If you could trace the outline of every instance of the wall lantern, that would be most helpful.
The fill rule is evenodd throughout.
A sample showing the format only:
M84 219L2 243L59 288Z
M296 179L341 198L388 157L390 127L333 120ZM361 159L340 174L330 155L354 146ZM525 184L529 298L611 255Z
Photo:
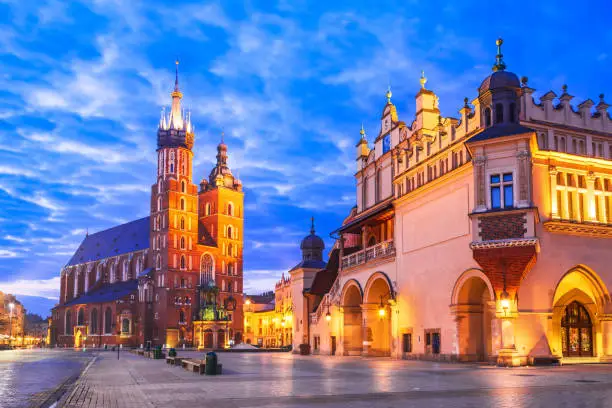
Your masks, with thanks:
M331 321L331 315L329 311L326 314L325 318L327 322Z
M379 316L382 318L384 317L386 312L385 309L383 302L383 296L380 296L380 300L381 299L378 311Z
M507 311L510 307L510 297L507 291L504 289L500 296L500 301L502 308L506 314Z

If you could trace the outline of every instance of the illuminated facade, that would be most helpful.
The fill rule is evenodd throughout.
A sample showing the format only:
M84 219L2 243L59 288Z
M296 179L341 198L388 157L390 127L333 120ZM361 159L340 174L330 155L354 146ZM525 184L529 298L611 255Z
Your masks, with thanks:
M26 311L23 305L18 301L14 295L4 293L0 291L0 344L21 345L27 342L25 338L25 319Z
M291 281L283 275L280 280L276 283L274 292L270 292L262 295L246 295L244 308L245 322L245 342L251 344L266 348L275 348L290 345L292 342L292 304Z
M608 287L612 285L612 240L612 121L602 94L597 104L588 99L574 108L566 85L560 97L549 91L536 100L527 81L506 70L499 41L494 72L483 80L473 101L465 99L459 118L441 117L436 94L427 88L424 74L416 98L415 120L408 124L399 119L389 91L381 117L380 130L371 149L363 129L357 146L356 205L335 234L339 237L331 252L327 268L292 279L294 287L294 348L303 342L325 354L360 355L384 355L399 358L472 361L494 361L505 366L538 361L573 360L606 361L612 358L612 304ZM304 291L302 302L295 298Z
M181 107L182 93L178 87L178 63L170 114L162 113L157 134L157 171L155 183L151 187L150 216L87 236L61 273L60 305L54 309L51 337L54 343L67 346L138 345L146 344L175 346L184 344L202 348L215 348L241 341L243 330L242 308L243 196L241 180L233 176L228 164L227 146L222 140L217 149L217 163L208 176L197 185L193 183L192 169L194 132L190 114L185 114Z

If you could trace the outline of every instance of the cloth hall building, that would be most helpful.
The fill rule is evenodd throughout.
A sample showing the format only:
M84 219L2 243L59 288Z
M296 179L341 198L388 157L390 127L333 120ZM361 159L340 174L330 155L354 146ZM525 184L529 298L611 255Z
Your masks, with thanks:
M398 358L496 362L504 366L563 360L609 361L612 357L612 177L612 121L603 94L596 103L588 99L574 106L566 85L559 96L550 90L537 100L527 80L508 71L501 55L501 38L492 74L483 79L475 98L465 100L457 118L441 116L435 91L427 89L424 75L416 97L415 119L406 123L397 114L390 90L381 114L380 130L370 145L363 130L356 146L356 205L333 235L337 238L325 269L302 268L291 271L294 304L293 347L308 343L314 353L338 355L383 355Z
M151 189L150 216L86 236L61 273L60 304L54 308L51 339L54 344L69 346L138 345L166 345L170 347L184 344L204 348L224 347L234 341L241 342L243 332L242 297L243 277L242 251L243 247L243 194L241 181L233 176L228 164L227 146L221 141L217 148L217 163L208 176L195 186L192 170L194 135L190 114L185 114L181 108L182 93L178 87L178 63L170 115L162 114L157 133L157 174Z

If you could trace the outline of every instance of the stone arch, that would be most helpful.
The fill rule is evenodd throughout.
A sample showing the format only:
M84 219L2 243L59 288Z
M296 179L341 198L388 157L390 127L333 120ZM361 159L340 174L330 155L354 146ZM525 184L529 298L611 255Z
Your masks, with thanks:
M563 331L562 320L568 306L576 302L586 310L592 323L591 340L591 351L593 356L602 355L604 348L609 352L610 346L603 343L603 323L600 317L603 313L608 313L610 308L610 295L606 286L597 273L587 266L581 264L573 267L564 274L557 283L552 300L552 321L553 329L549 343L552 353L560 357L569 357L567 352L568 346L567 341L570 334ZM565 337L566 342L562 341Z
M347 300L346 297L348 292L351 287L355 287L359 294L359 303L360 305L363 301L363 290L360 284L357 280L353 279L350 279L345 283L341 292L341 296L340 297L341 301L341 305L343 305L347 304Z
M373 285L377 283L378 280L382 280L388 286L389 299L395 300L395 294L392 282L386 273L378 271L380 272L376 272L369 277L366 283L364 291L364 303L375 303L380 301L379 299L375 299L372 297L377 295L377 293L372 293ZM383 289L378 287L373 290L378 293L378 289Z
M496 297L496 296L490 281L481 269L475 268L470 268L472 269L465 270L459 277L455 283L451 296L451 305L459 304L459 295L462 288L465 284L467 280L476 277L481 279L486 284L489 295L493 301Z
M342 342L345 355L361 355L363 347L362 331L363 333L362 318L362 311L361 307L363 300L363 291L358 281L351 279L344 284L341 294L341 304L343 312L343 335Z
M492 322L495 315L495 292L488 277L479 269L474 269L465 270L457 280L454 286L451 297L451 310L457 324L457 350L458 358L462 361L487 361L494 355L492 336Z
M376 272L370 276L365 286L364 297L364 303L362 306L363 319L365 323L364 354L378 356L389 356L391 352L391 305L395 300L395 295L392 283L388 276L383 272Z
M610 294L605 284L595 271L587 266L581 264L573 267L566 272L559 280L556 285L552 303L553 308L573 289L578 288L583 292L601 309L610 304Z

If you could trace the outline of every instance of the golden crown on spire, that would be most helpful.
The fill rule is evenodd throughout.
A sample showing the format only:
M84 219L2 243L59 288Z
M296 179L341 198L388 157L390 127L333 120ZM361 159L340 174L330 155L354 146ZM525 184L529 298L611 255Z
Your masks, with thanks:
M391 91L390 86L389 84L388 89L386 93L386 97L389 104L391 103L392 92Z
M422 89L425 89L425 85L427 81L427 78L425 77L424 70L422 70L421 73L420 82Z

